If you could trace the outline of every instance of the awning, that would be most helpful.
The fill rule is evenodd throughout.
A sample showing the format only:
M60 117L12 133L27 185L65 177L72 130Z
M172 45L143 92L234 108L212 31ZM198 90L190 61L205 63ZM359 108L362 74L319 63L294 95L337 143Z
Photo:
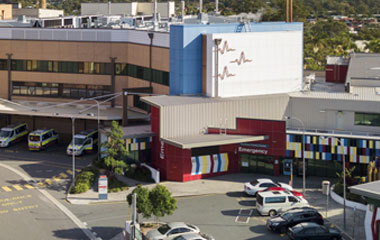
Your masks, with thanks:
M380 180L372 182L357 185L349 187L351 193L352 193L363 196L378 200L380 200L380 191L379 193L380 185Z
M187 136L183 137L171 138L162 138L161 141L165 142L171 145L184 149L188 149L201 147L205 147L223 145L242 143L246 142L261 141L266 139L269 137L262 135L258 136L246 135L235 135L213 134L205 134L203 135Z
M21 115L32 116L45 117L68 118L83 119L94 120L98 120L98 110L96 104L87 104L77 103L65 104L46 102L18 101L10 102L2 101L0 98L0 114ZM106 120L122 120L122 108L112 108L107 105L101 105L99 111L99 120L105 121ZM128 119L149 119L149 115L147 114L132 110L128 110Z

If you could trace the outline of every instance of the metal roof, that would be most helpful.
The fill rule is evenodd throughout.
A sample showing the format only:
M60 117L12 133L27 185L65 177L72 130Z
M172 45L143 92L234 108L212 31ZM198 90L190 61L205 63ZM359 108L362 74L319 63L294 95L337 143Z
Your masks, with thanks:
M219 98L215 98L200 96L170 96L166 95L145 97L141 98L142 101L153 105L157 107L169 106L184 105L196 104L209 103L215 103L226 102L246 100L257 99L262 99L270 97L271 98L278 96L281 97L289 95L287 94L271 94L267 95L247 96L241 97Z
M350 60L346 83L350 83L352 87L353 86L380 86L380 54L356 53L350 55Z
M123 127L121 128L123 132L123 137L124 139L137 138L150 137L155 136L155 133L151 131L151 125L138 125L136 126L131 126ZM103 132L110 132L111 130L111 128L105 128Z
M172 138L161 138L162 141L174 146L184 149L188 149L202 147L233 144L246 142L261 141L266 139L266 136L259 136L239 135L235 135L213 134L205 134L203 135L199 135L187 136Z
M12 103L4 99L0 99L0 114L26 115L27 116L53 117L62 118L70 118L81 119L98 120L97 111L97 107L95 106L89 109L89 107L95 105L74 103L65 105L55 103L45 102L34 102L30 101L26 102L22 101ZM101 105L99 113L99 120L105 121L106 120L122 120L122 108L112 108L106 105ZM128 110L128 119L147 119L150 117L146 114L131 110Z
M380 95L376 93L375 88L362 88L361 90L357 88L356 92L351 93L341 92L335 92L313 91L309 91L295 92L289 93L289 96L295 98L323 99L330 100L343 100L364 101L380 101Z
M380 200L380 180L376 181L363 184L361 184L349 187L351 193L357 194L363 196L378 200Z

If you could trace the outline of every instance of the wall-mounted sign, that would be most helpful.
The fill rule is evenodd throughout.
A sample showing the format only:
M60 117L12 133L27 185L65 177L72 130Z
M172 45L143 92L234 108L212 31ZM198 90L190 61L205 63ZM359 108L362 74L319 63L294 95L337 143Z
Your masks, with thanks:
M240 143L239 146L246 147L251 147L256 148L254 147L259 148L269 148L269 145L268 144L264 144L248 143Z
M98 181L98 198L101 199L105 199L105 201L108 197L108 180L106 175L100 175Z
M164 143L165 142L161 141L160 156L161 159L164 159L165 158L164 149Z
M264 149L250 148L243 147L239 146L238 151L242 153L257 154L266 155L268 154L268 150Z

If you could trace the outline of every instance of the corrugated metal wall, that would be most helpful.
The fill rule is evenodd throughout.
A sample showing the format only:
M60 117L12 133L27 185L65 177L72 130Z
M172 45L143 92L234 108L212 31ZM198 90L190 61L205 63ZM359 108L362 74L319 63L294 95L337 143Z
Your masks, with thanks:
M206 103L169 106L161 107L162 120L161 137L168 138L172 138L182 136L187 136L196 135L206 131L208 127L229 128L236 129L236 117L278 120L283 119L284 113L288 105L289 97L288 95L273 95L271 96L261 96L253 98L241 98L228 101L224 100Z
M380 113L380 104L376 101L362 101L343 99L334 99L302 98L296 97L298 98L290 98L289 106L285 115L300 119L304 124L306 129L336 130L351 132L360 132L373 134L379 132L379 127L359 126L354 124L354 112L363 112ZM287 126L291 128L302 128L302 126L297 120L287 120ZM341 118L341 124L337 123L339 118Z

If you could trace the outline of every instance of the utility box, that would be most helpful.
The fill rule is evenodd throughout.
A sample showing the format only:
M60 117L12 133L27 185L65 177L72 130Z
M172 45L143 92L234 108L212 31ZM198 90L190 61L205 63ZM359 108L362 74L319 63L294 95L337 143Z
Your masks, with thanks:
M322 184L322 193L325 195L329 195L330 183L329 181L323 181Z

